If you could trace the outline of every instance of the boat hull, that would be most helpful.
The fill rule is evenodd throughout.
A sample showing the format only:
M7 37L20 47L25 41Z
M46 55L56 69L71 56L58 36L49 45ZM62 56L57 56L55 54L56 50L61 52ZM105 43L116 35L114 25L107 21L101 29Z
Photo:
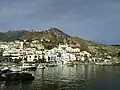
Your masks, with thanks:
M0 76L0 81L13 81L20 80L25 81L34 80L34 76L32 74L24 72L11 72L9 73L2 73Z
M23 67L22 70L36 70L36 67Z

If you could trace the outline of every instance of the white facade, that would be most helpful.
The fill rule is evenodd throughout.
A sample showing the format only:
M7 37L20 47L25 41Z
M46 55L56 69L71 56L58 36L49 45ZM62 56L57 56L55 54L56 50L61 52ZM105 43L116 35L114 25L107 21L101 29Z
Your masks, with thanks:
M32 43L39 43L39 41L37 40L33 40Z
M20 42L20 49L23 49L24 47L24 42Z
M11 59L15 60L16 59L20 59L20 57L18 56L11 56Z
M27 61L29 62L33 62L38 61L39 57L38 55L27 55Z
M81 61L85 61L85 58L83 57L82 56Z
M76 60L76 56L74 54L70 54L70 58L73 62L74 61Z
M4 51L2 55L3 56L9 56L11 54L7 51Z
M8 49L8 45L1 45L0 48L3 49Z

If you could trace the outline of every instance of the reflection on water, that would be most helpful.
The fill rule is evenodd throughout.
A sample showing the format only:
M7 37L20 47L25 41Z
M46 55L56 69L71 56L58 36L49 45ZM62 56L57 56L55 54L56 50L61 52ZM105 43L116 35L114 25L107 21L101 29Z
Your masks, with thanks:
M22 82L18 81L14 82L6 82L8 83L2 82L0 84L0 90L120 90L119 88L120 84L120 67L115 67L107 66L109 67L90 65L78 65L74 67L61 66L55 67L50 67L43 69L38 69L34 72L31 72L35 74L35 80L26 82Z

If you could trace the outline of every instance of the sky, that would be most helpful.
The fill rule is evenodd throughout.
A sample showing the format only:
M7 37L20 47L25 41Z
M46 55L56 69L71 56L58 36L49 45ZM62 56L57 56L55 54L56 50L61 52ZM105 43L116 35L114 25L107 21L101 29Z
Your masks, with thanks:
M21 30L25 29L30 30L32 29L37 30L43 30L48 29L52 27L56 27L64 31L64 32L73 36L75 36L89 40L95 41L107 44L120 44L120 18L120 0L0 0L0 31L17 30Z

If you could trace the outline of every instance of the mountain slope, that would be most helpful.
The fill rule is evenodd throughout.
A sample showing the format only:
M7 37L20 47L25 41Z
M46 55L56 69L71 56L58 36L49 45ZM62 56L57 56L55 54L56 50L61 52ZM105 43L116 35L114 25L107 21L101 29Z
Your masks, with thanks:
M0 41L7 41L8 39L7 35L5 33L1 32L0 33Z
M1 38L0 36L0 40L5 41L13 41L18 39L25 40L25 39L30 41L33 40L38 40L47 47L49 47L50 45L51 48L58 45L60 43L66 43L72 46L73 47L78 47L82 49L87 49L88 43L88 41L77 37L73 37L56 28L50 28L50 29L43 31L32 31L34 30L30 31L24 31L26 30L18 31L9 31L5 33L2 33Z

